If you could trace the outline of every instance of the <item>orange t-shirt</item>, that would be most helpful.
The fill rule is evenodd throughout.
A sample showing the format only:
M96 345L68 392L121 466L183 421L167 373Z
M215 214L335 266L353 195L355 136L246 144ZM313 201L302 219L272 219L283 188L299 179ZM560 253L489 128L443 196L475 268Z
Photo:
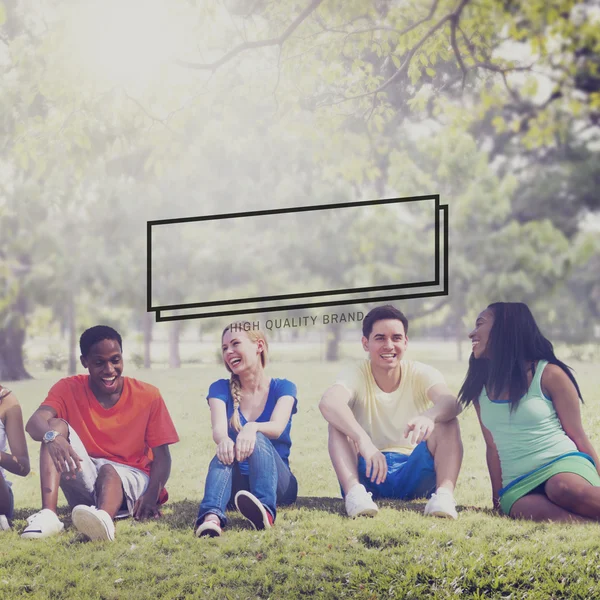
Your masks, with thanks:
M90 457L107 459L139 469L149 474L152 460L151 448L178 442L179 438L166 406L157 388L129 377L123 377L124 381L121 396L116 404L108 409L103 408L94 395L90 387L88 375L78 375L62 379L51 388L47 397L41 405L53 408L57 413L57 417L65 420L78 434Z

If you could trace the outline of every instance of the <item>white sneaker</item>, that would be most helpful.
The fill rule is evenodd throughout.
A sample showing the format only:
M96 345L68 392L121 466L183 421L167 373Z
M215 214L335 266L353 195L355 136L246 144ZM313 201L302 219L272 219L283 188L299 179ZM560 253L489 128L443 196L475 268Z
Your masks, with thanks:
M372 499L372 494L366 491L366 488L361 484L355 484L346 495L345 500L345 505L348 516L352 518L359 516L375 516L378 512L378 507Z
M6 516L2 514L0 514L0 531L8 531L11 529L10 525Z
M54 535L59 533L64 529L64 525L53 511L49 509L43 509L27 518L28 524L21 535L22 538L31 539L42 538Z
M456 503L452 493L450 491L446 491L440 488L437 493L432 494L424 509L424 515L440 517L444 518L457 519L458 515L456 509Z
M113 520L106 511L100 510L93 506L81 505L76 505L72 511L72 521L77 530L93 541L97 540L114 541L115 537L115 528Z
M222 535L222 530L219 524L212 520L206 520L197 528L195 533L196 537L218 537Z

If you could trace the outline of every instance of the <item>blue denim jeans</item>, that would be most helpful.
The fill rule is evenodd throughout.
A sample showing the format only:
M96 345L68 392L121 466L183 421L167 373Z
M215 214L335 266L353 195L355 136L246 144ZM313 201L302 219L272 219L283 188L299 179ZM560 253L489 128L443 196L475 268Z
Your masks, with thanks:
M196 525L200 524L208 513L217 514L224 528L227 522L225 511L227 507L233 507L234 495L241 490L250 491L265 507L275 520L276 514L276 505L284 505L294 503L297 497L297 480L277 452L269 439L259 431L256 436L256 443L252 454L247 458L249 475L241 474L237 461L229 465L225 465L215 455L210 464L206 480L204 497L200 505Z

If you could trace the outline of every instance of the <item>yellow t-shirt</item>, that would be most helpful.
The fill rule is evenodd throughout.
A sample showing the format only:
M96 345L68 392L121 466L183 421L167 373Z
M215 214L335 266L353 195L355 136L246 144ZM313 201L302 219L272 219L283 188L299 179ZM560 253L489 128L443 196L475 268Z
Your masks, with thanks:
M370 437L377 448L381 451L410 454L415 446L403 434L408 421L427 410L432 404L427 395L429 388L436 384L445 383L443 375L436 369L420 362L409 360L401 360L401 383L394 392L386 393L379 388L373 376L369 359L342 370L335 383L341 385L351 393L349 405L357 421Z

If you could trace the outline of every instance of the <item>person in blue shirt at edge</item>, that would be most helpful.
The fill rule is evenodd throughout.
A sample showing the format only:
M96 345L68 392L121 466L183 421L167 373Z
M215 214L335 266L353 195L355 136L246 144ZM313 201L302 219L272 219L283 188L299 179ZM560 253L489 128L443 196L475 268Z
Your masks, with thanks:
M362 325L362 345L369 358L343 371L321 399L320 410L329 424L329 451L335 472L340 483L348 516L374 516L379 510L372 497L408 500L419 498L429 498L424 511L425 515L457 519L457 513L453 493L462 460L463 451L457 417L461 409L455 397L448 388L442 375L437 369L417 361L403 359L408 343L408 320L402 312L390 305L374 307L366 316Z
M200 505L196 525L196 536L220 536L227 522L225 510L234 504L256 529L266 529L273 526L276 516L276 506L290 504L296 501L298 488L297 481L289 467L291 416L297 412L296 386L288 380L268 377L264 369L267 363L268 343L263 332L253 328L250 322L236 322L226 327L222 334L222 354L225 367L231 374L230 379L221 379L210 385L207 398L211 413L213 439L217 446L215 455L210 464L206 480L204 497Z
M496 302L490 305L477 317L475 327L469 336L472 342L472 352L466 377L458 395L462 404L475 406L487 448L486 458L491 481L493 507L512 517L540 521L600 521L600 482L598 457L582 426L580 410L581 393L570 368L555 356L552 344L541 333L528 306L523 303Z

